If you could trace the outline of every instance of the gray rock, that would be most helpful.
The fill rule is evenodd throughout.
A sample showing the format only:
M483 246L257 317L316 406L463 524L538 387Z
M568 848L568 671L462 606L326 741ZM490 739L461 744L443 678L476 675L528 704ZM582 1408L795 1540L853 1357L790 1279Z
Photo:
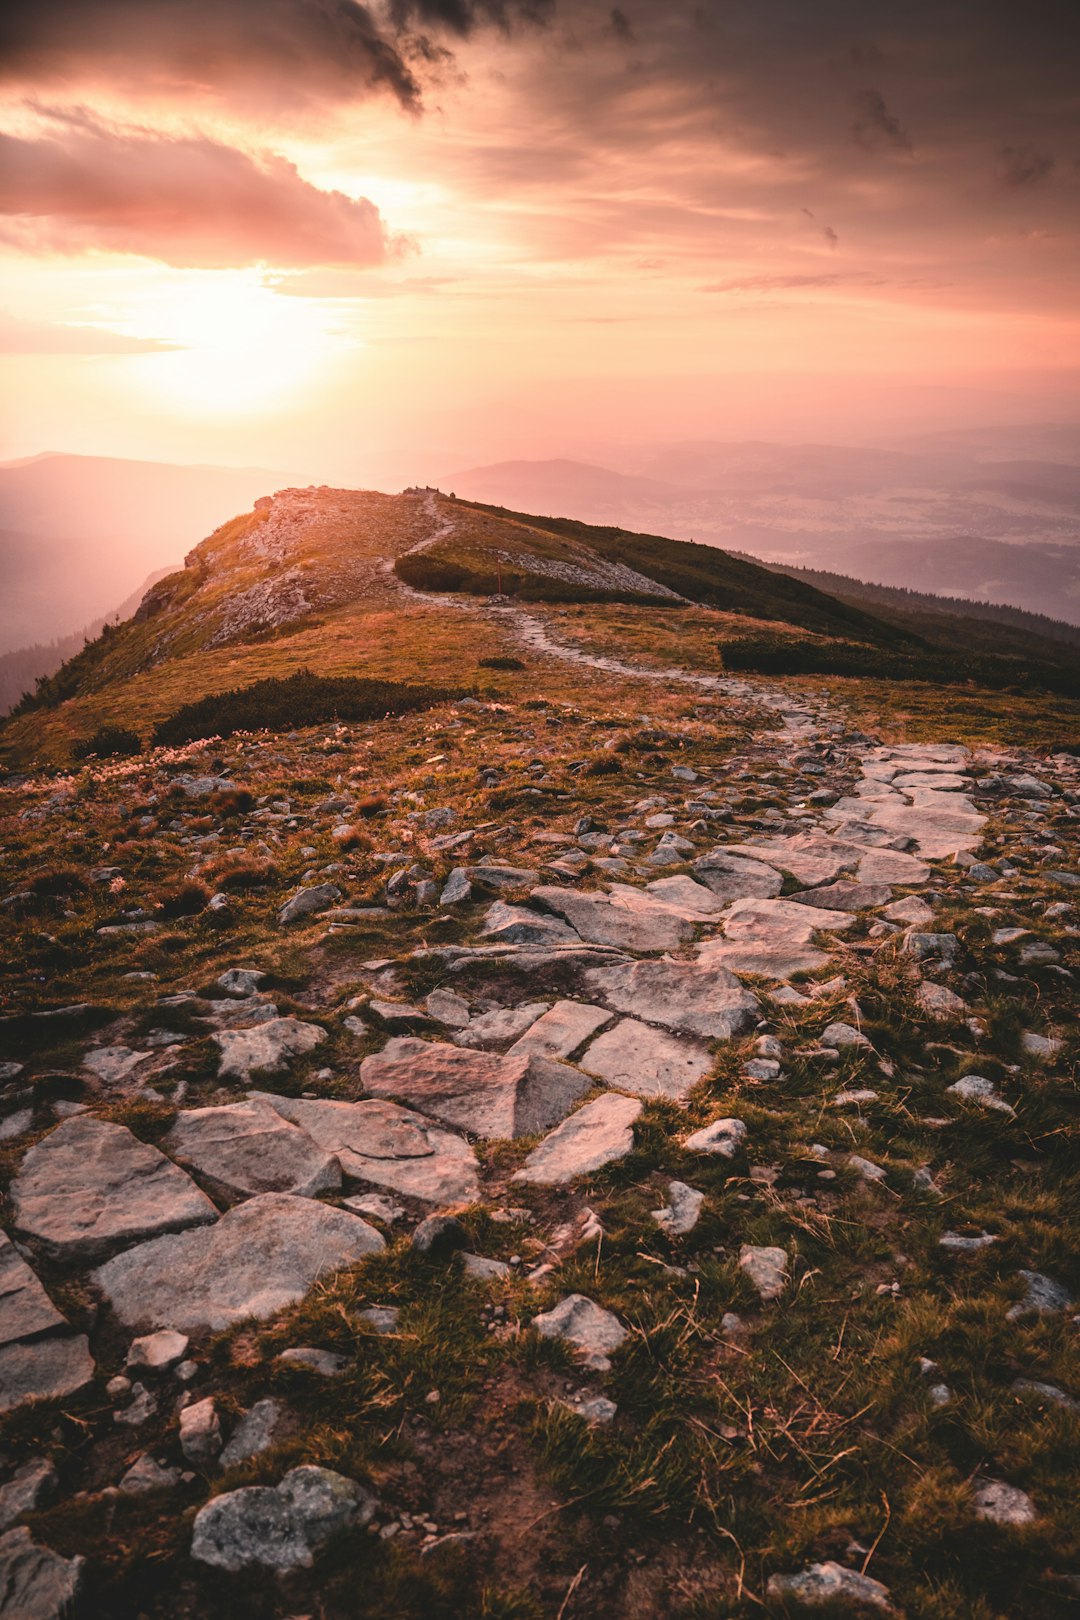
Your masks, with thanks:
M158 1408L157 1397L140 1383L135 1383L131 1388L132 1399L128 1407L113 1412L114 1421L122 1426L137 1427L145 1423L155 1416ZM126 1379L117 1381L127 1383Z
M425 1009L430 1017L449 1028L460 1029L467 1027L471 1019L471 1011L468 1003L455 992L438 987L425 998Z
M285 1411L283 1403L275 1398L265 1398L256 1402L238 1421L218 1460L222 1469L232 1468L250 1460L271 1448Z
M569 1295L552 1309L533 1318L532 1326L542 1337L561 1339L571 1344L581 1355L586 1366L596 1371L610 1370L610 1354L619 1348L627 1337L627 1331L613 1314L581 1294Z
M672 950L693 936L694 923L643 891L624 885L612 885L610 893L580 892L553 887L539 887L532 892L531 899L534 903L563 917L583 941L643 952Z
M881 1166L859 1155L852 1154L847 1157L846 1164L865 1182L880 1184L886 1181L886 1172Z
M719 898L726 902L747 898L771 898L779 895L782 887L782 876L771 866L741 855L733 855L721 846L693 862L693 870L697 878Z
M215 1225L151 1240L115 1257L92 1274L123 1324L174 1328L181 1332L220 1331L251 1316L263 1320L301 1299L317 1279L385 1248L381 1234L357 1217L310 1200L283 1194L263 1194L231 1209Z
M465 1248L467 1241L466 1233L455 1216L442 1214L429 1216L417 1226L412 1235L411 1245L419 1253L436 1257L445 1255Z
M707 1046L700 1042L655 1029L634 1019L624 1018L592 1042L580 1060L581 1067L615 1087L646 1097L666 1097L682 1101L713 1066L712 1054Z
M891 898L892 888L888 885L842 880L834 883L807 890L790 897L793 902L821 909L832 909L849 912L881 907Z
M150 1371L167 1371L183 1359L189 1344L188 1336L169 1330L161 1330L152 1334L134 1339L129 1349L126 1364L128 1368L144 1368Z
M651 881L645 886L645 895L655 902L660 902L689 921L712 919L722 914L726 903L706 886L687 874L679 874Z
M902 924L920 925L932 922L934 915L933 909L923 900L917 896L912 895L892 902L884 907L883 916L891 921Z
M1011 1386L1012 1392L1021 1396L1029 1396L1060 1407L1069 1411L1080 1411L1080 1402L1055 1385L1020 1377L1014 1380Z
M118 1490L125 1495L138 1495L161 1489L170 1489L180 1482L180 1469L162 1466L148 1453L144 1453L131 1466L119 1481Z
M439 903L443 906L451 906L465 903L471 899L473 891L467 874L462 868L456 868L451 871L439 897Z
M381 1053L366 1058L361 1066L361 1079L366 1089L376 1097L397 1098L426 1114L485 1139L504 1139L543 1132L559 1122L588 1085L583 1075L565 1065L530 1056L498 1056L401 1036L390 1041Z
M256 1094L312 1137L323 1148L336 1156L346 1178L386 1187L426 1203L448 1205L473 1202L478 1194L478 1168L474 1149L458 1135L440 1129L422 1115L385 1101L371 1100L354 1103Z
M234 968L225 971L213 982L228 995L242 998L255 994L267 978L267 973L256 969Z
M249 1487L217 1496L202 1508L195 1519L191 1556L197 1561L232 1572L259 1567L280 1571L312 1567L315 1553L338 1532L369 1523L378 1504L373 1495L355 1482L330 1470L308 1466L290 1470L277 1487Z
M335 905L343 898L342 891L333 884L327 883L303 889L288 900L278 913L278 923L283 926L323 912Z
M763 1302L768 1303L777 1300L785 1290L789 1275L789 1265L786 1250L773 1246L744 1245L740 1249L739 1266L756 1289Z
M999 1526L1008 1527L1023 1526L1034 1522L1038 1516L1034 1503L1024 1491L1007 1483L978 1478L973 1483L972 1501L976 1517Z
M0 1531L5 1531L22 1515L44 1505L55 1492L58 1482L56 1472L50 1460L44 1457L36 1457L29 1460L16 1469L9 1481L0 1488Z
M561 1000L548 1008L515 1042L509 1050L509 1056L526 1055L557 1059L571 1058L588 1039L612 1020L612 1014L605 1009L570 1000Z
M66 1620L78 1597L82 1584L84 1561L81 1557L65 1559L48 1548L35 1545L27 1528L21 1527L9 1531L0 1537L0 1613L12 1620Z
M703 1193L678 1180L669 1183L668 1196L668 1205L652 1211L652 1219L672 1236L683 1236L690 1232L698 1222L705 1199Z
M747 1032L760 1016L760 1003L726 968L704 964L659 960L622 964L590 970L583 979L590 993L598 995L619 1011L675 1031L705 1039L731 1039Z
M221 1452L223 1443L220 1422L215 1403L211 1396L182 1408L179 1415L179 1430L180 1448L185 1458L193 1467L203 1470L211 1468Z
M946 1088L947 1093L954 1095L965 1102L1005 1114L1009 1117L1015 1117L1015 1110L1000 1095L994 1082L984 1077L976 1075L968 1075Z
M183 1111L162 1143L171 1156L198 1177L203 1186L219 1201L227 1202L269 1192L284 1192L307 1198L341 1187L341 1168L336 1158L265 1102L255 1098L234 1104Z
M513 1275L513 1268L506 1262L493 1258L466 1252L461 1256L465 1276L477 1281L501 1281Z
M133 1050L122 1045L93 1048L82 1057L82 1067L92 1073L107 1087L120 1085L127 1080L152 1056L151 1052Z
M838 1021L829 1024L822 1033L819 1043L824 1047L832 1047L842 1050L846 1048L870 1048L871 1044L867 1037L853 1026L844 1022Z
M891 1615L896 1614L888 1588L878 1581L831 1561L811 1565L797 1573L770 1575L766 1589L766 1604L771 1607L779 1606L805 1610L842 1608L852 1606Z
M591 1426L605 1425L613 1421L617 1414L618 1409L615 1402L604 1396L578 1392L560 1399L559 1403L578 1416Z
M511 890L524 888L536 883L539 875L535 869L521 868L493 862L487 864L483 863L461 869L469 882L476 887L498 890Z
M251 1028L226 1030L215 1033L212 1037L221 1052L218 1068L219 1078L249 1082L255 1073L278 1074L287 1072L292 1058L305 1055L326 1039L326 1032L318 1026L289 1017L276 1018Z
M748 1134L746 1124L738 1118L722 1118L710 1123L685 1139L684 1146L691 1151L716 1155L729 1159L735 1156Z
M11 1188L17 1229L41 1243L50 1255L66 1261L85 1261L113 1245L216 1220L218 1210L187 1176L155 1148L137 1139L127 1128L86 1116L66 1120L29 1150Z
M589 1174L607 1164L625 1156L633 1148L633 1126L643 1105L635 1099L611 1093L595 1099L572 1114L531 1152L512 1180L543 1185L560 1185Z
M954 992L945 986L925 981L919 988L915 998L922 1010L932 1018L944 1022L961 1017L969 1011L968 1005Z
M555 945L580 943L579 937L569 925L557 918L526 907L507 904L497 900L488 908L481 931L481 936L495 943Z
M997 1236L984 1232L978 1235L965 1235L949 1230L942 1234L938 1241L940 1247L959 1253L974 1253L992 1245L999 1240Z
M382 1307L376 1306L365 1308L356 1313L358 1320L380 1335L392 1334L397 1331L401 1313L398 1307Z
M514 1007L499 1007L473 1018L468 1028L454 1037L456 1044L480 1049L505 1046L521 1037L550 1007L551 1003L544 1001L530 1002Z
M340 1378L349 1368L349 1359L342 1354L315 1347L289 1347L277 1356L278 1363L288 1367L298 1367L324 1378Z
M1069 1309L1075 1302L1070 1291L1054 1279L1042 1273L1021 1269L1017 1274L1025 1282L1025 1296L1007 1311L1006 1320L1015 1321L1034 1316L1057 1314Z
M31 1400L64 1397L82 1388L93 1379L95 1369L86 1336L72 1333L65 1318L54 1306L35 1274L19 1255L7 1235L0 1232L0 1398L0 1414Z
M796 973L812 971L827 964L828 956L811 943L816 930L845 931L854 924L855 917L847 912L813 909L784 899L747 899L735 902L728 911L724 925L724 938L707 941L698 947L698 959L710 965L722 965L737 973L753 973L772 978L787 978Z
M955 962L959 949L959 942L957 936L951 933L930 933L912 930L905 937L903 947L905 954L913 956L918 960L940 960L950 965Z

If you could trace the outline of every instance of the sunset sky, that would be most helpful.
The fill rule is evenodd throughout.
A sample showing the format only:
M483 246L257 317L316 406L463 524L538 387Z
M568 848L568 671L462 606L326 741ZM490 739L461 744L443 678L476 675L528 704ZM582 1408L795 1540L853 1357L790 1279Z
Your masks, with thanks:
M1080 7L1048 0L1021 5L994 0L716 0L596 4L584 0L395 0L365 7L348 0L13 0L0 27L0 334L5 399L0 457L50 450L271 466L341 481L390 483L506 456L625 456L628 447L682 437L879 438L925 426L1080 417Z

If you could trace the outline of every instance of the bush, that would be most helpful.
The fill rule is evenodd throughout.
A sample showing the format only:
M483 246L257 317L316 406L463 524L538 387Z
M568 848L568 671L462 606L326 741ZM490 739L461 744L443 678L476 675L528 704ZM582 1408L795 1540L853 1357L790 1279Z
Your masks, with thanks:
M236 890L253 889L271 885L278 881L280 875L278 867L270 860L254 859L243 856L229 857L225 855L205 869L210 880L219 890Z
M464 695L458 691L359 677L323 677L302 670L290 677L265 679L250 686L213 694L185 706L156 726L153 736L154 745L176 745L245 731L290 730L335 720L366 721L414 712Z
M75 760L135 755L141 753L142 745L138 734L127 728L115 725L103 725L90 737L72 744L72 755Z
M795 636L761 635L719 644L726 670L778 675L838 675L890 681L919 681L945 685L975 684L992 690L1020 693L1034 689L1080 697L1080 672L1031 662L964 651L950 654L930 649L914 653L891 651L861 643L805 639Z
M492 669L506 671L523 671L528 667L524 662L516 657L498 655L481 659L477 662L479 668Z
M176 918L196 915L205 909L211 897L209 889L202 883L195 880L187 880L162 891L157 899L157 907L166 918Z

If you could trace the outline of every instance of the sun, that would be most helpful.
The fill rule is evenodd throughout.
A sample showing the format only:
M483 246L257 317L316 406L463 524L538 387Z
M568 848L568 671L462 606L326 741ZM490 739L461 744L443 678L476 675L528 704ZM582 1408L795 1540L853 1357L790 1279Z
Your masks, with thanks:
M273 412L322 379L335 357L356 346L356 339L334 330L325 312L308 300L280 295L264 284L260 271L188 272L154 279L157 285L146 288L129 317L143 331L176 348L146 356L140 369L140 387L178 411L211 415L248 415Z

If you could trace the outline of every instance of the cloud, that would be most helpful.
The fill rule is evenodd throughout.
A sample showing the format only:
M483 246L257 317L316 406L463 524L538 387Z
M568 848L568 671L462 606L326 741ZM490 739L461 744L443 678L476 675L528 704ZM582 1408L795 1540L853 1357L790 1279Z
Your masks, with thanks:
M626 43L632 43L635 38L633 27L627 15L620 6L612 7L609 20L609 30L618 39Z
M449 277L417 276L399 280L360 271L311 269L267 278L267 283L275 293L293 297L339 300L363 300L414 295L431 295L454 281Z
M853 102L856 118L851 130L859 144L870 150L886 147L908 152L912 151L912 144L897 118L890 112L880 92L874 89L868 89L858 93Z
M20 318L0 311L0 354L45 354L86 355L131 354L173 350L179 346L157 340L131 337L92 325L69 325Z
M18 84L111 87L156 98L211 99L232 109L238 105L273 111L355 100L382 90L410 108L418 105L422 94L414 64L446 56L409 31L420 27L464 38L485 25L509 29L513 22L544 23L553 0L391 0L388 10L350 0L8 0L0 16L0 78Z
M321 190L304 180L292 163L268 153L257 158L203 136L171 138L140 130L106 128L84 115L67 120L54 135L33 140L0 133L0 235L18 247L59 251L97 250L142 255L179 267L222 268L264 263L285 268L374 265L385 260L390 246L379 212L371 202Z
M852 286L879 286L884 284L883 278L874 277L864 272L840 273L764 274L729 279L700 287L701 292L713 294L738 294Z
M1055 165L1054 158L1041 153L1028 146L1019 147L1005 146L999 153L998 177L1006 187L1019 189L1038 185L1048 177Z

